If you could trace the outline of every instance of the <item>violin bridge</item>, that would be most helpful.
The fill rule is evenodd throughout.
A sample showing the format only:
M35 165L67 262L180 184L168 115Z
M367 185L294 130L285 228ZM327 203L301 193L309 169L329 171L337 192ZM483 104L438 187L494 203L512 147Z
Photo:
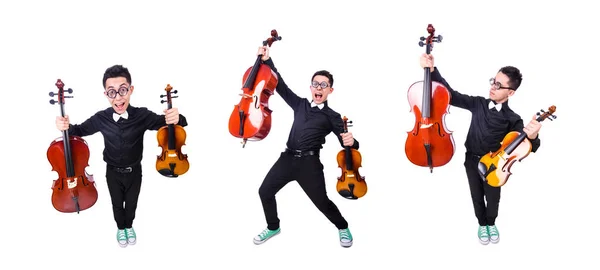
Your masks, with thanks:
M420 128L423 129L429 128L434 125L430 123L431 124L421 124Z
M172 153L168 154L168 157L173 157L173 158L177 157L177 154L175 153Z
M349 175L345 175L348 177L354 177L354 174L347 174Z
M72 179L68 180L67 179L67 184L69 189L72 189L76 187L77 185L77 178Z

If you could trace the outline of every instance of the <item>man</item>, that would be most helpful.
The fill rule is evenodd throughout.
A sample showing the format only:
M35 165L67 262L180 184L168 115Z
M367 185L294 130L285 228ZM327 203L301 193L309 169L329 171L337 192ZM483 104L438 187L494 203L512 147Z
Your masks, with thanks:
M333 92L333 77L327 70L317 71L312 78L311 87L312 101L298 96L287 86L269 56L269 50L267 46L259 48L258 55L262 55L262 61L277 73L278 79L277 92L294 111L294 120L287 143L287 147L265 177L263 182L259 189L259 193L267 223L267 228L254 238L254 243L258 245L263 243L272 237L280 233L280 220L278 219L275 195L282 188L291 181L296 180L301 187L317 208L337 227L341 246L350 247L353 241L347 222L336 206L327 196L323 169L323 165L320 160L319 152L325 142L325 138L329 133L334 132L343 146L350 146L357 150L359 146L359 142L353 138L352 133L343 133L343 121L340 114L331 109L327 103L327 96Z
M118 227L117 240L121 247L136 244L136 234L132 225L135 215L142 179L141 161L143 156L143 146L144 134L146 130L156 130L168 124L178 124L185 127L187 123L185 116L179 114L178 109L174 108L164 111L165 115L159 115L143 107L135 107L130 104L130 99L135 87L131 83L131 76L127 68L120 65L115 65L106 70L103 79L104 94L111 106L104 110L98 112L80 124L71 125L68 116L56 118L56 126L60 131L67 130L74 136L88 136L99 132L103 135L105 148L103 152L103 158L107 165L106 174L107 183L113 207L114 218Z
M520 86L523 77L518 68L510 66L502 67L494 78L489 79L491 86L488 99L481 96L471 96L459 93L451 88L435 66L433 55L422 54L420 61L421 68L429 67L431 71L431 79L444 85L450 92L451 96L450 105L468 110L472 113L472 117L465 144L466 149L465 166L475 213L479 224L478 233L479 241L485 245L490 242L499 243L499 232L495 223L498 213L501 189L500 187L493 187L484 182L478 171L478 164L481 157L491 151L496 151L501 147L500 143L506 134L511 131L525 132L532 145L532 152L536 152L540 145L538 133L542 125L536 121L536 116L524 127L522 118L509 107L508 100Z

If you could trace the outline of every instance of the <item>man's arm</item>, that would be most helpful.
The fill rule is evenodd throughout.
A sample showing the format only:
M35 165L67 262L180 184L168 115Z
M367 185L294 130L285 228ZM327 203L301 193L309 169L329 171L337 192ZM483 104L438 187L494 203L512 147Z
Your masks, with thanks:
M340 115L338 114L336 118L331 119L333 127L332 130L335 134L338 139L341 146L344 147L343 140L340 134L344 132L343 126L344 128L344 124L342 119ZM350 147L358 150L359 148L359 142L355 137L354 140L354 144Z
M512 126L511 131L515 131L523 133L524 125L523 120L520 118L514 122ZM531 152L536 152L540 146L541 142L539 138L539 133L534 140L533 138L533 140L526 136L527 139L531 142L532 146Z
M475 107L477 103L477 99L482 97L477 97L463 94L453 89L445 79L441 75L437 67L433 67L435 68L431 74L431 80L438 82L445 86L447 88L451 95L450 101L450 105L465 109L471 111Z
M152 111L146 109L147 112L146 121L145 123L148 130L153 130L155 131L167 125L166 121L165 116L164 114L159 115ZM187 120L185 116L181 114L179 114L179 121L177 125L184 127L188 125Z
M291 90L286 84L280 74L277 70L271 58L270 58L262 62L267 65L277 74L278 78L278 83L276 89L277 92L282 98L292 109L296 109L299 105L301 103L302 99Z
M100 125L98 122L98 113L97 113L92 116L80 124L69 124L69 130L68 128L69 135L83 137L87 136L92 135L99 131L99 127Z

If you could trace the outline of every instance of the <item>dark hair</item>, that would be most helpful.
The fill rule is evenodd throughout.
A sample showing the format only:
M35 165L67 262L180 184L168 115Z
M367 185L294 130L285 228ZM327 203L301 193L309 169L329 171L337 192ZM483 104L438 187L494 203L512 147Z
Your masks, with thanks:
M504 66L506 67L502 67L499 71L506 75L509 79L508 83L511 88L516 91L519 87L521 85L522 79L522 75L519 69L515 67L511 66Z
M103 79L103 86L105 89L107 79L111 78L122 77L126 78L127 83L131 85L131 76L127 68L122 66L123 65L114 65L114 66L107 68L104 74Z
M315 77L319 75L327 77L329 81L330 87L333 87L334 79L333 80L333 75L329 72L325 70L322 70L315 72L311 79L312 80L314 80Z

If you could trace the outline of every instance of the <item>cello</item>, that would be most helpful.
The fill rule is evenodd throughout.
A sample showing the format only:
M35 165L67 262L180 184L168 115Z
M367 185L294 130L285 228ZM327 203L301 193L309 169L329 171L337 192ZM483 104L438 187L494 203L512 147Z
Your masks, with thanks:
M487 182L490 186L497 187L504 186L511 174L510 169L516 161L520 162L530 154L532 147L531 142L526 138L527 134L524 132L511 131L503 138L500 149L494 152L491 152L481 157L478 166L479 173L483 181ZM553 121L557 116L553 114L556 110L556 106L552 105L546 113L543 109L535 115L540 116L536 119L539 123L546 119Z
M157 132L157 138L158 144L162 149L161 155L157 155L156 166L156 170L162 175L166 177L175 178L186 173L189 169L189 163L187 154L183 154L181 149L184 144L185 146L186 136L185 129L179 125L170 124L160 128ZM165 89L166 94L159 96L162 98L166 97L166 100L161 100L161 103L167 103L168 110L172 108L172 99L178 96L172 96L171 93L176 94L179 92L173 89L171 85L168 83Z
M52 186L52 194L51 201L54 208L59 212L68 213L79 212L90 208L97 202L98 194L93 177L93 175L88 174L85 169L89 166L88 162L90 156L90 152L86 141L82 137L69 135L68 130L65 130L62 137L55 139L50 145L47 151L47 157L52 166L52 171L58 172L58 179L54 180ZM57 103L60 105L61 116L65 117L65 112L64 108L65 98L73 98L65 95L64 84L59 78L55 84L58 88L58 92L49 92L50 97L58 96L57 100L51 99L49 103L53 105ZM66 91L70 94L74 91L70 88Z
M278 82L278 75L267 65L263 64L261 59L262 55L259 55L252 67L248 68L243 76L242 82L243 84L240 102L235 106L230 116L229 123L229 130L230 134L237 138L242 138L242 147L244 148L248 140L253 141L259 141L265 138L269 134L271 127L271 115L272 111L269 107L268 102L269 98L273 95ZM283 39L278 34L276 30L271 30L271 37L262 42L263 46L271 46L274 42Z
M430 68L426 66L424 73L424 80L413 83L408 90L408 99L411 109L415 116L415 124L412 130L408 134L405 145L405 153L410 162L418 166L425 167L429 167L431 174L434 167L439 167L448 163L453 157L455 150L455 146L452 134L446 127L444 120L445 115L449 112L450 93L446 87L439 83L431 80ZM426 53L429 55L433 47L433 43L442 41L442 35L434 36L436 30L430 23L427 28L429 36L420 38L419 46L426 46Z
M343 197L347 199L355 200L362 197L367 193L368 188L364 177L359 173L359 169L362 165L362 157L359 151L348 146L344 146L344 149L338 152L337 157L338 167L341 168L341 175L338 179L336 187L338 193ZM343 118L344 128L344 133L348 133L348 124L352 124L352 121L348 121L348 119L345 115Z

